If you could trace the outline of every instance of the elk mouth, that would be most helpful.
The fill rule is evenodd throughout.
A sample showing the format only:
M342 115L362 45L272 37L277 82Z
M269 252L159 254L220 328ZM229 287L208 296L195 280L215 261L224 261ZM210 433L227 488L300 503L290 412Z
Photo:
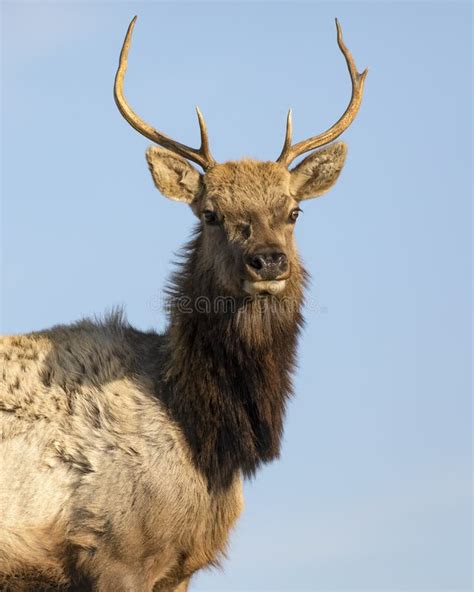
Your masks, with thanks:
M264 280L254 281L244 280L243 285L243 289L247 294L254 295L276 295L281 293L285 289L287 281L286 279L280 279L278 280Z

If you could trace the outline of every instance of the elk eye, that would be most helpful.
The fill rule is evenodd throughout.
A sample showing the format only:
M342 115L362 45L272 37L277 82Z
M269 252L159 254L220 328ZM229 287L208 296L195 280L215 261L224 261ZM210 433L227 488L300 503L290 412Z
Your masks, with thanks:
M289 221L295 223L298 218L299 214L303 211L299 208L295 208L290 212Z
M209 210L204 210L203 213L203 218L205 222L211 225L213 224L217 224L218 220L217 214L213 211Z

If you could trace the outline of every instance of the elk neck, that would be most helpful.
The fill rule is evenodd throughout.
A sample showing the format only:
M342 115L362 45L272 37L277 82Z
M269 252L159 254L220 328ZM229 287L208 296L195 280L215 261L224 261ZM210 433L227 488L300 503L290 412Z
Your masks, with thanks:
M231 298L220 293L212 268L203 271L200 232L185 248L183 260L168 289L170 309L170 326L165 334L160 361L159 389L173 419L180 426L190 448L195 466L207 479L210 491L226 489L240 471L245 476L252 476L261 463L267 462L279 456L286 402L291 394L291 373L294 367L298 334L302 324L301 308L303 287L306 275L302 267L294 271L285 297Z

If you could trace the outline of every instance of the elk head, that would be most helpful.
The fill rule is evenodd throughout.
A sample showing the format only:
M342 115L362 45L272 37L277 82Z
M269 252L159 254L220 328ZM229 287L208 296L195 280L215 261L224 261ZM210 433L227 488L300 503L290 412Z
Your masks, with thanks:
M281 154L275 162L265 162L248 159L218 164L211 155L205 121L199 109L197 113L201 137L201 145L199 149L189 147L172 139L143 121L129 106L124 96L123 85L132 33L137 17L130 23L122 48L114 89L116 103L124 118L140 133L162 147L152 146L147 151L146 156L155 185L161 193L171 199L189 204L202 225L202 271L211 272L221 291L231 295L256 294L283 294L291 280L302 275L293 235L294 227L299 214L301 201L322 195L334 185L343 167L346 154L346 145L342 142L336 142L311 154L293 168L288 168L298 156L326 145L342 134L353 121L360 107L367 70L358 74L353 58L343 41L341 28L336 18L338 45L346 60L352 83L352 96L346 111L334 125L323 133L292 145L292 122L290 109L287 119L285 140ZM203 170L203 174L188 162L196 162Z

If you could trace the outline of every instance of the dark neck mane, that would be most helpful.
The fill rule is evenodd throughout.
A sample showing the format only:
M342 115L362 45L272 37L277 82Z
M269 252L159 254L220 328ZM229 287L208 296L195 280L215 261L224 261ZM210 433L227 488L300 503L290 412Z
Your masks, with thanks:
M206 477L211 489L227 488L239 470L246 476L253 475L260 464L278 457L280 448L286 402L291 393L291 372L294 366L297 336L302 323L300 310L303 271L299 269L284 299L271 296L252 299L223 298L217 291L212 269L198 275L197 270L203 268L199 259L200 234L188 247L185 259L169 290L171 321L166 337L161 378L161 388L172 417L180 426L190 447L195 465Z

